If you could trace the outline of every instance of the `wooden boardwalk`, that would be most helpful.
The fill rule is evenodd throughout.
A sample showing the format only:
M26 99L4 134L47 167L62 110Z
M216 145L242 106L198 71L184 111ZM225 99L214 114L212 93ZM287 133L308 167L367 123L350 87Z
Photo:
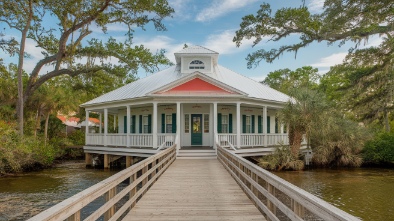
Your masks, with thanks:
M266 220L263 216L231 176L224 168L217 159L205 160L183 160L177 159L149 190L123 220L209 220Z

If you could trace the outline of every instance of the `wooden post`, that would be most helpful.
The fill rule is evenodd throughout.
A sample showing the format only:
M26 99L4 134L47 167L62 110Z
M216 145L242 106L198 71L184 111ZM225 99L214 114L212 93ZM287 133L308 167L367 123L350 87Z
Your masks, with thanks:
M77 211L76 213L72 215L68 218L67 217L66 221L80 221L81 220L80 217L81 219L80 215L80 211Z
M85 153L85 163L87 167L90 166L92 166L92 154L88 153Z
M126 156L126 168L127 168L133 165L134 161L134 160L133 156Z
M108 154L104 154L104 169L109 169L110 167L110 158L109 160L110 155Z
M142 175L145 175L147 173L148 169L148 165L144 166L146 167L143 167L142 171ZM145 186L148 181L148 176L145 176L147 177L143 179L142 182L142 186L141 188ZM145 194L148 189L147 188L144 192L144 194Z
M116 187L115 187L111 189L105 194L105 197L107 202L114 197L115 197L116 193ZM115 205L113 206L109 209L108 210L104 215L104 220L106 220L106 221L110 219L115 213Z
M134 183L137 178L137 172L135 172L130 178L130 184L131 186L133 182ZM130 199L136 194L137 188L137 184L130 192L129 199ZM136 199L131 205L131 208L130 209L134 207L136 203Z
M293 199L291 199L291 207L295 214L301 218L304 218L305 214L305 208L299 203Z
M151 180L156 174L156 170L155 168L152 172L151 176ZM152 168L156 166L156 160L158 159L155 159L152 163Z
M276 207L267 197L267 206L270 211L275 215L276 215ZM269 193L275 197L275 187L267 182L267 189Z

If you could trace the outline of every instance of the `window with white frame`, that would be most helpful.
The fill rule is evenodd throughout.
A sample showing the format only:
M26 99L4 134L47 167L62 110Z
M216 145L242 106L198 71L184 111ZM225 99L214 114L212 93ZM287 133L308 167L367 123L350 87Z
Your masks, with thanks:
M205 66L203 62L199 60L193 60L189 65L189 69L205 69Z
M209 133L209 115L208 114L204 114L204 133Z
M172 133L172 115L166 115L166 128L165 126L166 130L166 133Z
M246 117L245 127L246 126L245 130L247 130L244 132L248 133L252 133L252 129L250 128L252 128L251 117L252 116L248 115Z
M228 115L222 115L221 129L222 129L221 133L228 133L229 131L229 124Z
M143 128L143 133L149 133L149 123L148 116L146 115L144 116L143 117L143 124L142 122Z
M185 126L184 124L185 128L185 133L189 133L190 129L189 116L189 114L185 114L185 122L184 120Z

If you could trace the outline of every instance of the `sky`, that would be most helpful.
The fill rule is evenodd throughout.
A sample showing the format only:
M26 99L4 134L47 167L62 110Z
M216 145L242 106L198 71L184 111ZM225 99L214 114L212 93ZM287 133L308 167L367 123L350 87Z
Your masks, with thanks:
M329 46L325 43L312 43L307 47L299 50L296 57L294 53L286 53L272 63L261 62L256 68L248 69L246 58L248 54L262 48L266 50L297 42L298 35L293 35L278 42L264 40L252 48L252 40L244 40L239 48L232 40L235 35L235 31L238 30L243 16L250 14L255 14L263 2L270 4L274 12L281 7L298 7L303 4L302 0L202 0L168 0L175 12L171 18L166 18L163 22L168 31L156 31L152 25L147 25L144 30L136 29L133 40L134 44L142 44L153 52L162 49L166 49L166 56L175 63L174 53L181 50L185 44L190 45L200 45L219 53L219 64L234 71L257 81L262 81L270 72L280 69L288 68L292 70L305 66L311 66L319 69L320 74L326 73L331 66L342 63L348 51L354 44L350 42L340 47L336 43ZM127 28L118 24L108 25L108 34L103 34L101 30L93 27L91 37L105 40L112 37L118 40L125 40ZM32 40L27 40L26 52L31 56L25 60L24 68L28 74L43 56ZM305 4L314 13L322 12L324 0L306 0ZM382 40L377 36L373 36L361 47L378 46ZM10 57L0 50L0 58L3 58L6 64L10 62L17 63L17 57ZM11 32L4 23L0 23L0 30L9 36L17 36L18 32ZM137 74L141 78L149 74L142 70ZM50 66L44 68L42 73L54 68ZM108 62L116 62L116 59L112 59Z

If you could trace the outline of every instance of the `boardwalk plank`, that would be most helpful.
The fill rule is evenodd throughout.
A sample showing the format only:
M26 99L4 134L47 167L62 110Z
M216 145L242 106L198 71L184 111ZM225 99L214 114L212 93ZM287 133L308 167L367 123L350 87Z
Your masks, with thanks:
M177 159L142 198L124 219L125 221L140 220L230 220L266 220L263 216L241 189L235 181L224 168L216 159L204 160L183 160Z

